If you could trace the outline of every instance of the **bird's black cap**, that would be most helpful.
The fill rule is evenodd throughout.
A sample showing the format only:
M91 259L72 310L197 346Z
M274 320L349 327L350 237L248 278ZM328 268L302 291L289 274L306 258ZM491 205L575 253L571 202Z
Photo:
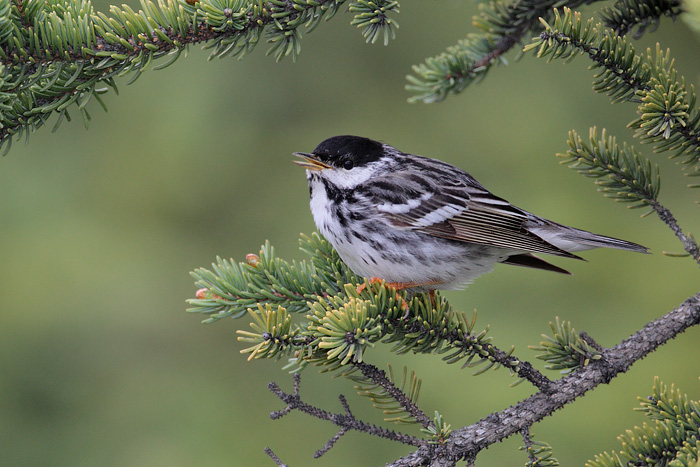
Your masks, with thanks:
M341 135L329 138L320 143L314 150L313 154L323 161L334 163L341 160L350 159L358 166L366 164L377 160L384 154L382 143L363 137L348 135Z

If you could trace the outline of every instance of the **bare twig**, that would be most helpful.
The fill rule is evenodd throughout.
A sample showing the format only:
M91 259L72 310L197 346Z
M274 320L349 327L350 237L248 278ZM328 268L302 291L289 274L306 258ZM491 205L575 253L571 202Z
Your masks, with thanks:
M272 382L268 384L268 388L281 400L288 405L280 411L273 412L269 415L273 419L277 419L287 414L292 410L298 410L319 419L327 420L339 427L343 433L347 431L354 430L362 432L390 440L418 447L425 445L427 442L418 438L386 429L360 421L354 417L347 407L347 404L342 397L341 402L346 408L346 414L338 414L329 412L306 403L301 400L299 393L300 376L298 373L294 375L294 392L291 394L285 393L276 383Z
M288 465L283 463L278 457L272 450L271 448L267 447L263 451L276 463L278 467L288 467Z
M696 262L700 263L700 248L693 238L683 233L675 218L671 212L657 201L655 199L651 205L656 212L659 218L672 230L683 245L685 251L691 255Z

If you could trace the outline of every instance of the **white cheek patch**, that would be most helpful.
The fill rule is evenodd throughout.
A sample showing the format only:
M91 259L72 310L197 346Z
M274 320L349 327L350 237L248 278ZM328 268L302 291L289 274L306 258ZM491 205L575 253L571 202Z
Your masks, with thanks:
M374 172L372 163L368 165L363 167L358 167L348 170L340 168L338 169L330 168L321 170L319 176L326 178L332 173L332 184L341 189L352 189L370 179ZM309 175L307 169L307 178Z
M406 203L399 204L389 203L383 203L378 205L377 208L380 212L391 214L404 214L420 206L423 202L428 200L433 197L433 193L424 193L420 198L408 200Z

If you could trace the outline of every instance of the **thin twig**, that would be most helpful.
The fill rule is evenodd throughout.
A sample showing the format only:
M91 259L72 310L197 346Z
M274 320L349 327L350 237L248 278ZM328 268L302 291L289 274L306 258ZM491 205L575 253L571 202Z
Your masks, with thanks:
M530 437L530 432L529 430L530 426L523 428L520 433L521 433L523 439L524 445L527 451L530 464L534 466L537 461L537 458L534 453L532 449L533 443Z
M264 452L276 463L278 467L288 467L288 465L283 463L278 457L272 450L270 447L265 447Z
M684 250L692 256L694 260L700 264L700 249L695 241L689 236L683 233L675 218L671 212L657 201L653 199L651 205L656 212L658 216L675 234L681 242L683 244Z
M345 414L332 413L313 406L302 401L299 395L299 388L300 376L298 373L294 375L294 393L290 394L284 392L276 383L272 382L268 383L268 388L281 400L288 405L280 411L273 412L269 415L273 419L277 419L287 414L292 410L298 410L311 416L322 420L326 420L331 422L345 431L354 430L390 440L418 447L427 444L427 442L415 437L385 429L359 420L346 410Z
M358 362L353 364L361 371L364 376L380 386L410 414L413 418L425 428L434 427L434 423L404 392L399 389L389 380L384 371L370 364L363 362Z

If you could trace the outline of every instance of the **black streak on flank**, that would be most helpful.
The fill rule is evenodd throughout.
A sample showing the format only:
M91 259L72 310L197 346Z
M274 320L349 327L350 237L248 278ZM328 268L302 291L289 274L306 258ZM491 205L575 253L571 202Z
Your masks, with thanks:
M344 228L348 226L348 220L346 216L344 215L342 207L338 205L336 205L331 209L333 210L332 215L337 218L337 219L340 224Z

